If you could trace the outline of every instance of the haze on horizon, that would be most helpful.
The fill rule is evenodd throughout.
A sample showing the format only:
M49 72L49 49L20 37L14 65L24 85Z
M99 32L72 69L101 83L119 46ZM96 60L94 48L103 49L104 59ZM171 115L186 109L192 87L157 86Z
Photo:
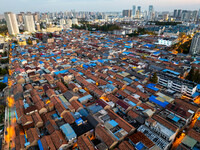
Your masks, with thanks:
M200 0L1 0L0 13L1 14L5 12L10 11L15 13L31 11L32 12L37 12L35 11L44 12L48 12L69 11L73 10L80 11L95 11L104 12L117 11L121 11L124 9L132 9L132 5L136 5L136 6L140 5L142 7L142 11L147 10L149 5L154 5L154 9L157 11L172 11L175 9L197 10L199 10L200 8Z

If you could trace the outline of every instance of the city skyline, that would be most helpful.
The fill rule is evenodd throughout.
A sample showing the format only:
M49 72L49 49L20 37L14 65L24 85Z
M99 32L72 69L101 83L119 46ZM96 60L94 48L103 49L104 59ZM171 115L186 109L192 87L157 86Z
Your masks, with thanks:
M34 12L35 11L43 12L47 12L68 11L74 10L79 11L93 11L102 12L117 11L121 11L124 9L131 9L133 4L134 5L138 6L139 4L142 8L142 11L147 10L149 5L153 5L156 11L172 11L175 9L199 10L200 2L199 0L193 0L189 1L185 0L170 0L166 1L158 0L150 0L152 1L146 0L142 1L136 0L137 1L126 0L122 2L123 1L117 0L98 0L94 1L90 0L74 0L73 2L68 0L64 1L65 0L43 0L41 1L37 0L33 1L27 0L14 0L6 1L4 0L1 4L2 8L1 9L0 14L10 11L15 13L30 11ZM173 6L171 5L173 2Z

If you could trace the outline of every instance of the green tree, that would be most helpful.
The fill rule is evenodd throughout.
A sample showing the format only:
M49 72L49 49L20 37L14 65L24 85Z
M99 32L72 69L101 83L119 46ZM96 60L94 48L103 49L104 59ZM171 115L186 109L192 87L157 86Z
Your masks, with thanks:
M186 78L187 80L194 81L194 73L195 75L194 67L192 67Z
M3 54L4 58L5 57L7 56L7 52L6 50Z
M2 76L3 75L7 74L7 70L6 69L2 69L1 72Z
M196 70L194 74L194 76L193 81L197 83L199 83L200 77L200 75L199 70Z
M7 85L5 83L1 82L0 83L0 91L2 91Z
M32 45L32 40L29 38L27 41L28 46L29 45Z
M158 79L156 71L150 79L151 82L156 83L158 82Z

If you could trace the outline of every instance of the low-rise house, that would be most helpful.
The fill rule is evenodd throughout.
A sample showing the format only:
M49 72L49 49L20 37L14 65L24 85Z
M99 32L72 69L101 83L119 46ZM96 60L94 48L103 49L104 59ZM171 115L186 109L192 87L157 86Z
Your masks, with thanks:
M117 143L117 139L110 135L110 133L105 128L100 125L98 125L95 129L95 135L97 138L102 140L108 147L109 148L113 148Z
M50 136L53 143L56 149L67 149L68 147L67 141L66 140L64 136L61 131L55 130Z
M50 135L45 135L47 136L43 136L39 141L38 139L38 145L40 149L45 149L43 150L47 149L56 150L56 148L53 143L51 138Z

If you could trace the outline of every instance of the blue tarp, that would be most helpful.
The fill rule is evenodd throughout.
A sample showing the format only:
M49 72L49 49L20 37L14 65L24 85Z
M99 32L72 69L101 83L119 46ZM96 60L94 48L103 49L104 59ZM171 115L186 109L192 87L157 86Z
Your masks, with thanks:
M156 97L152 95L149 99L150 101L155 103L165 108L167 104L168 106L169 103L165 101L166 102L162 102L156 99Z
M158 91L160 89L153 87L156 85L153 86L152 84L148 84L146 87L155 91Z
M41 64L45 63L43 61L39 61L40 65Z
M95 67L97 65L94 63L88 65L91 67Z
M137 105L131 101L127 101L129 102L127 103L133 107Z
M131 46L126 46L126 45L123 47L127 48L131 48Z
M40 150L44 150L42 145L41 140L38 140L38 145Z
M144 148L144 144L140 142L135 146L137 148L135 149L142 150Z
M200 95L200 93L196 92L191 96L194 98L195 98Z
M103 63L105 61L98 59L98 62Z
M12 60L12 63L17 60L18 61L20 59L16 58Z
M83 63L83 68L88 69L90 67L88 65L84 64Z
M130 55L128 54L133 54L133 52L124 52L121 54Z
M168 72L172 73L176 75L180 75L181 74L172 70L166 69L164 69L163 72Z
M144 46L150 48L154 47L154 45L150 44L146 44L142 46Z
M67 73L69 71L67 70L63 70L55 72L54 73L55 75Z
M77 125L81 125L83 122L84 121L80 118L75 121Z
M198 84L197 87L197 89L200 89L200 84Z
M111 81L107 81L111 84L114 82Z
M159 60L164 61L170 62L169 61L168 59L160 58L159 59Z
M8 83L8 77L6 76L4 76L3 83Z
M108 123L114 127L118 125L118 123L116 121L112 120L111 119Z
M70 60L73 62L76 62L78 60L74 58Z
M158 52L155 52L152 54L156 55L160 54L160 51L156 51Z
M31 58L33 58L38 57L36 55L32 55Z
M174 117L172 120L176 122L177 122L181 119L179 117L175 116Z

